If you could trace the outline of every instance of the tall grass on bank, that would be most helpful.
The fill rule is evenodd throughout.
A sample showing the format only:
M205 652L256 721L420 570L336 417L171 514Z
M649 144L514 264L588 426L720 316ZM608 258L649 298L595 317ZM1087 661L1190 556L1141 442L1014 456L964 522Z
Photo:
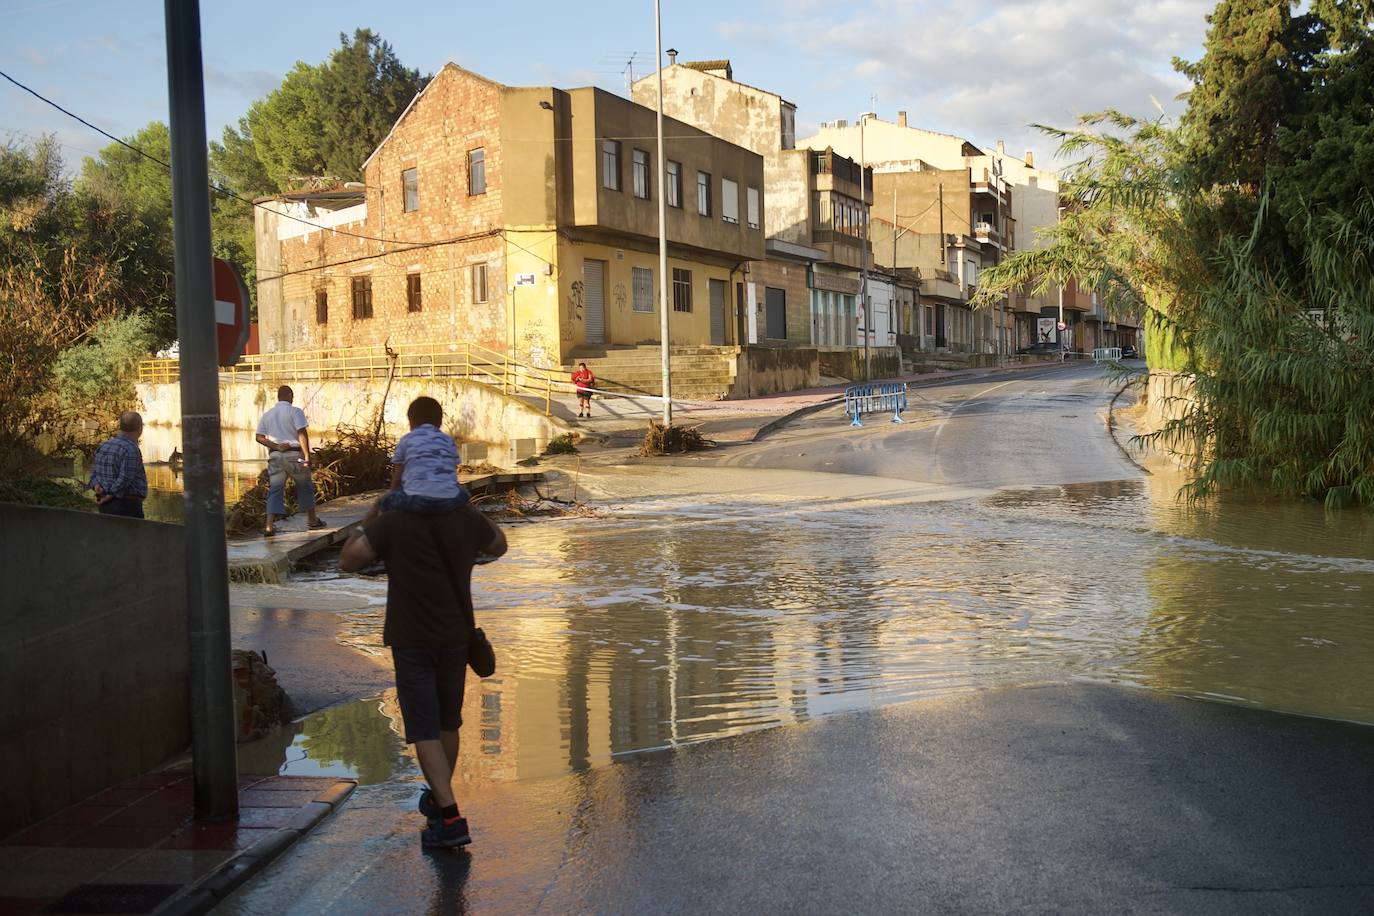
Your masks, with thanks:
M1185 492L1196 499L1229 489L1251 489L1323 500L1329 508L1374 504L1374 197L1367 194L1350 215L1305 212L1288 227L1305 269L1286 275L1268 269L1252 248L1262 220L1271 218L1267 206L1261 207L1255 231L1249 238L1223 237L1209 256L1208 281L1200 287L1188 311L1170 316L1195 355L1184 372L1193 380L1195 399L1182 416L1154 435L1188 443L1200 459L1199 473Z

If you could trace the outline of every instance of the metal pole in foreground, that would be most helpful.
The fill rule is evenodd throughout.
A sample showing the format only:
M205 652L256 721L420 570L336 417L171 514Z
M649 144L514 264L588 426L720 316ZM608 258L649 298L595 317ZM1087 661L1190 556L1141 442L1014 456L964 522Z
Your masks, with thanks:
M670 345L669 280L667 262L666 216L667 175L664 142L663 111L663 59L661 29L661 0L655 0L655 14L657 77L657 149L660 184L658 198L660 299L661 321L661 341L663 420L666 427L672 424Z
M198 0L165 0L176 280L184 466L184 502L190 695L195 811L197 819L222 820L234 817L238 809L220 427L216 337L202 60Z
M867 116L861 116L859 120L861 145L860 152L860 173L861 211L864 215L863 234L861 241L861 274L860 305L863 315L865 382L872 379L869 339L872 318L868 301L868 266L869 226L865 170L864 131Z

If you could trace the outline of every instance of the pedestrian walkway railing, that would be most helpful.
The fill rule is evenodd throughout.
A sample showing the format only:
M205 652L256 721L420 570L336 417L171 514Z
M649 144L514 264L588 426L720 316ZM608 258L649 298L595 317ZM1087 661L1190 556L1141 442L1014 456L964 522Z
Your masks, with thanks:
M863 414L892 412L891 423L903 423L901 415L907 406L907 384L903 382L854 385L848 386L844 393L844 402L845 414L851 418L851 427L863 427L860 418Z
M1120 361L1122 357L1122 350L1118 347L1110 348L1097 348L1093 350L1092 358L1096 362L1105 361Z
M511 359L505 354L469 342L420 344L382 345L268 353L244 356L235 366L221 368L221 380L241 382L275 382L402 378L447 378L469 380L500 390L503 394L528 397L542 403L546 415L551 415L554 396L570 395L574 388L563 370L536 367ZM139 382L148 384L171 383L180 380L178 359L146 359L139 364Z

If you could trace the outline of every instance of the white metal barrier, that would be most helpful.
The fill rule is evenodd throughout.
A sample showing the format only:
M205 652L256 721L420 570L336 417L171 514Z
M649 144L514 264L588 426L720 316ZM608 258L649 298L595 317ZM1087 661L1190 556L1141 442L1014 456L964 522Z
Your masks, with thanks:
M1092 358L1096 363L1104 360L1111 361L1120 361L1122 357L1122 350L1119 346L1109 348L1097 348L1093 350Z

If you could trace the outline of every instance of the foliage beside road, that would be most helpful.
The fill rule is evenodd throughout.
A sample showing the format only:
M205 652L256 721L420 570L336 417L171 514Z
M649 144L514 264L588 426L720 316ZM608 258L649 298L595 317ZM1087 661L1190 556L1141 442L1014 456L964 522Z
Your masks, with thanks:
M1087 116L1072 130L1047 129L1074 163L1066 173L1068 207L1041 250L1018 252L980 275L979 301L985 306L1015 289L1043 290L1069 278L1100 292L1112 312L1144 312L1148 331L1147 356L1152 369L1176 370L1192 378L1196 401L1159 435L1189 444L1200 465L1188 491L1197 498L1235 487L1322 499L1330 506L1374 503L1374 204L1365 179L1374 160L1374 38L1367 4L1332 2L1308 5L1242 0L1215 7L1202 60L1174 64L1194 84L1179 123L1138 119L1113 111Z

